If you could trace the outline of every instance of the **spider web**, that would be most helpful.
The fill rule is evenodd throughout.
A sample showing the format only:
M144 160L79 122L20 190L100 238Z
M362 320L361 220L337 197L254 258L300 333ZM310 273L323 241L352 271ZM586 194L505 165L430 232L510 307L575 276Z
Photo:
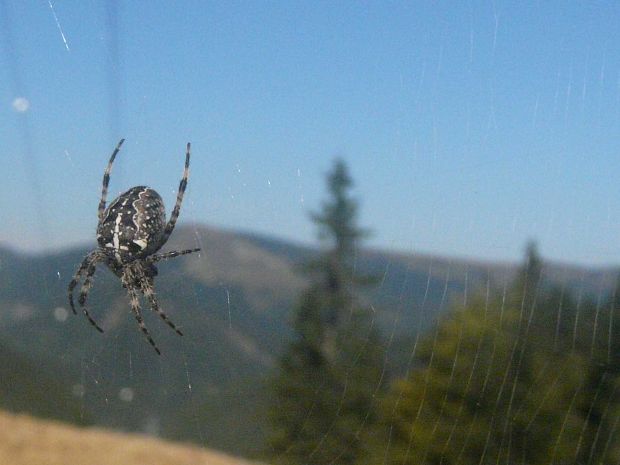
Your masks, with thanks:
M190 128L172 140L148 101L159 97L157 84L149 80L140 103L130 102L137 82L122 62L139 40L129 32L131 8L112 3L101 11L107 111L107 143L90 143L99 154L85 162L87 148L66 144L54 162L84 190L68 186L71 195L46 194L54 182L46 173L40 121L19 97L32 95L32 62L20 60L22 35L15 31L19 7L2 2L3 48L17 128L18 153L24 163L23 186L31 200L6 196L26 211L39 236L16 240L28 228L2 229L2 240L16 247L45 242L49 231L65 231L48 208L60 199L75 201L85 192L97 192L105 159L124 129L135 133L112 176L110 198L127 187L152 178L170 208L175 200L184 136L194 143L191 175L178 226L166 250L201 247L199 256L181 257L161 265L155 288L164 310L186 334L180 339L143 305L146 323L164 355L157 357L134 325L125 293L111 274L100 268L89 300L93 314L107 330L100 338L87 323L67 312L65 286L78 262L76 250L27 256L24 277L42 282L45 305L29 301L11 280L7 289L23 297L5 301L0 337L35 358L47 350L58 365L67 367L68 390L78 404L80 421L214 447L275 463L286 455L269 455L270 378L293 335L290 325L297 298L308 284L295 270L316 253L314 233L306 213L319 209L331 154L340 151L351 167L362 209L361 224L375 232L355 253L356 271L379 276L378 284L360 296L372 311L369 326L381 332L381 374L370 382L374 400L353 428L353 437L365 446L357 463L532 463L620 463L620 404L617 267L618 193L610 186L618 164L603 159L619 147L611 135L620 122L620 65L609 43L585 40L597 26L607 31L604 8L578 12L589 17L573 36L550 41L547 60L509 44L517 36L540 32L523 11L501 3L472 4L456 13L428 7L421 14L436 27L413 34L422 45L409 55L377 31L399 25L393 17L379 17L366 46L380 41L385 50L360 56L343 33L363 26L357 10L344 22L341 40L352 48L352 66L340 68L354 86L363 70L370 75L362 87L368 106L362 108L344 94L334 103L343 119L389 107L357 132L347 125L340 134L318 122L313 136L296 132L285 137L278 99L264 95L265 121L279 127L268 134L286 144L263 142L267 159L257 165L245 133L238 146L227 142L229 122L238 133L246 131L251 119L232 124L222 109L193 124L181 107L175 115ZM86 34L66 20L72 7L51 1L45 11L63 54L77 53ZM333 444L354 381L345 374L333 424L318 433L306 458L310 464ZM529 83L528 73L511 67L529 59L548 71L524 93L507 76L513 72ZM533 272L523 251L529 237L538 241L541 264ZM374 59L378 69L400 63L388 81L368 63ZM318 400L302 413L304 428L310 428ZM341 142L363 131L377 135L377 140ZM363 343L349 368L352 374L368 347ZM193 110L191 101L170 86L168 90ZM178 153L179 157L146 157L158 145L156 153ZM91 219L95 218L96 195L89 196ZM318 92L305 80L310 101ZM62 334L70 334L71 348L62 344ZM549 21L566 21L559 11ZM337 453L331 463L348 463ZM281 88L283 98L298 99ZM256 132L272 130L266 122ZM580 168L584 179L573 179Z

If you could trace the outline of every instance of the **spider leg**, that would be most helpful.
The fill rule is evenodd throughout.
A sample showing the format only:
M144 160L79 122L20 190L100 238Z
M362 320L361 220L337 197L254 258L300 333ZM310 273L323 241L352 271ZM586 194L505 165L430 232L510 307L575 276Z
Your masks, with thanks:
M71 309L72 309L73 313L77 315L73 299L73 290L77 285L81 276L85 270L101 259L99 252L95 250L88 254L83 260L78 269L74 275L68 286L68 297Z
M137 321L141 331L142 331L146 338L156 351L159 356L161 353L151 336L149 332L144 323L142 315L139 301L139 297L135 286L123 277L123 283L127 290L128 294L130 298L130 304L136 320Z
M121 147L125 139L121 139L117 145L111 156L108 164L106 169L104 173L102 191L101 199L99 204L98 211L98 217L100 221L102 220L106 205L106 201L110 176L111 169L116 156L120 150Z
M93 279L96 269L96 263L97 262L93 261L88 268L84 281L81 288L79 297L78 302L83 311L84 314L88 320L99 332L104 333L103 329L95 322L89 313L86 306L86 301L91 288L92 287Z
M147 258L148 261L153 263L156 262L169 259L174 258L178 256L184 255L200 251L200 248L193 249L189 249L181 251L173 251L160 254L153 255Z
M145 276L141 276L140 279L141 289L143 294L147 299L151 305L151 309L160 316L160 318L178 334L183 337L183 334L176 326L161 309L155 295L153 288L152 281L147 280Z
M185 166L182 179L181 179L177 195L176 203L173 210L170 218L164 230L161 244L165 243L174 229L177 220L179 215L181 206L189 175L190 152L191 144L187 142L186 152Z

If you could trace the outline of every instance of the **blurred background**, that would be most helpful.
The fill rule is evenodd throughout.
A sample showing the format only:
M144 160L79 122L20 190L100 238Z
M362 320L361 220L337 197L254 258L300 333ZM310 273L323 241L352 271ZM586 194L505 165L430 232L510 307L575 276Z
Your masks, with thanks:
M46 460L64 444L60 430L44 435L36 428L53 428L31 416L80 426L70 432L77 438L97 428L119 431L118 442L139 434L191 444L196 454L213 450L268 463L297 464L618 463L620 459L620 296L617 291L620 224L620 138L620 7L612 3L467 1L459 4L416 2L248 2L0 1L0 388L0 419L17 433L0 439L0 457L16 464L46 438L51 441ZM89 300L89 310L106 331L102 335L68 308L67 286L84 255L96 247L95 232L103 171L119 138L127 139L112 171L109 200L136 184L157 189L170 212L182 173L186 142L192 142L191 174L177 227L164 251L200 247L201 253L161 263L155 287L163 310L186 334L179 338L143 303L146 324L163 353L159 358L140 333L119 280L101 264ZM128 457L102 457L100 463L132 463ZM177 451L161 463L185 463ZM82 436L81 446L99 444L94 436Z

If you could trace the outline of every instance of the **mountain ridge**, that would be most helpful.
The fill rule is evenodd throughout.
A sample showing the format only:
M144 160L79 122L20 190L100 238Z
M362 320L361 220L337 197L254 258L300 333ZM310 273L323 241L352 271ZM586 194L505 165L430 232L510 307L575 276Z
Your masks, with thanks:
M68 309L66 286L89 248L73 248L48 254L26 255L0 247L0 343L19 356L58 372L94 425L145 432L169 438L187 440L250 456L261 452L267 432L265 417L270 398L265 384L279 354L291 336L290 324L293 308L308 279L301 271L303 264L318 254L318 249L256 234L230 232L208 227L178 227L164 250L202 247L202 252L160 263L155 285L162 309L186 334L180 338L147 308L143 308L146 324L164 354L159 358L144 340L130 312L129 301L117 278L100 265L89 300L91 314L107 332L99 335L82 315L73 316ZM429 255L362 249L357 253L356 268L360 274L378 276L378 284L360 293L361 300L375 309L378 327L406 342L389 354L389 370L399 370L399 352L408 353L407 339L431 326L454 302L485 288L501 289L514 275L518 264L479 262ZM582 288L585 294L609 293L615 282L617 270L546 264L546 274L555 285Z

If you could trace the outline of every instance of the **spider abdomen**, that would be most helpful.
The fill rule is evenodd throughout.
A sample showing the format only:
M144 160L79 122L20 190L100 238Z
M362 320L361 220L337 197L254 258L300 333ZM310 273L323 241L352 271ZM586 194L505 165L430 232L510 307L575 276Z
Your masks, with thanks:
M137 186L128 190L112 201L105 211L97 229L97 238L99 246L109 255L113 256L117 262L126 263L139 258L143 258L156 252L162 245L161 240L165 226L165 211L163 201L160 195L152 189L145 186Z

